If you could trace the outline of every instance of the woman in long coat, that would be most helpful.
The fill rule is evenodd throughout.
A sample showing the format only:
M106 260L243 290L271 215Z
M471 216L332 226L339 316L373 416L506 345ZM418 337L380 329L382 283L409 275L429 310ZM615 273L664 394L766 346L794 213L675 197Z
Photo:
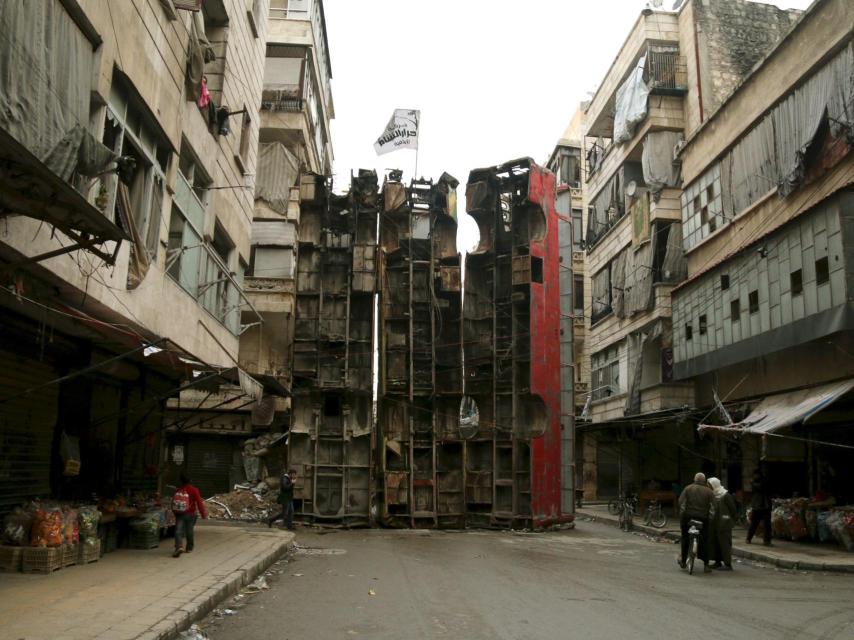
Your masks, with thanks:
M715 561L714 568L728 571L732 571L732 533L737 514L737 505L732 495L728 492L719 479L709 478L708 483L715 496L715 514L711 523L712 535L711 539L713 555Z

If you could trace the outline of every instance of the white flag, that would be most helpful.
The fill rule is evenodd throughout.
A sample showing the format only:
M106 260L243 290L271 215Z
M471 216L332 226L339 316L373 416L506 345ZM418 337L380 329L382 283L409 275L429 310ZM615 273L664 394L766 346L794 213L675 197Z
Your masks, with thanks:
M418 128L420 117L420 110L396 109L389 121L384 131L374 144L375 150L378 155L402 149L409 149L416 150L418 146Z

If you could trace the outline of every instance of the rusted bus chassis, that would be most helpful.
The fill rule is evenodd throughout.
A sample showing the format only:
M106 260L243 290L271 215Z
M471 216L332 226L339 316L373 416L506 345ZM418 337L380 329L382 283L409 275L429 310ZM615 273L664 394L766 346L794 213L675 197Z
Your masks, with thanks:
M292 425L289 438L288 463L299 474L295 488L295 510L298 518L312 523L362 527L371 523L371 498L373 490L373 337L376 277L378 181L375 171L362 171L352 179L349 192L342 196L333 194L325 177L303 175L301 187L301 212L297 267L297 294L293 357Z
M554 175L526 159L471 172L466 191L467 208L480 229L480 244L466 259L465 295L457 246L456 179L444 173L438 180L401 181L400 172L390 172L380 190L374 172L359 172L346 196L333 196L323 178L303 180L298 264L294 356L293 414L288 463L300 473L295 495L298 517L305 521L342 526L384 525L402 527L543 527L572 519L561 511L560 330L558 220L554 206ZM374 369L374 318L377 307L378 371ZM376 412L371 405L374 372L378 383Z
M405 186L394 172L382 187L379 266L380 310L380 363L378 417L378 497L382 522L388 526L415 527L465 527L464 482L464 448L458 426L462 387L461 323L462 319L460 257L456 245L456 179L445 173L437 181L417 180Z
M466 190L466 209L479 225L480 245L466 257L464 307L465 395L476 404L477 427L465 442L465 503L467 525L542 527L573 519L561 511L560 336L558 219L554 205L555 176L526 158L495 167L471 171Z

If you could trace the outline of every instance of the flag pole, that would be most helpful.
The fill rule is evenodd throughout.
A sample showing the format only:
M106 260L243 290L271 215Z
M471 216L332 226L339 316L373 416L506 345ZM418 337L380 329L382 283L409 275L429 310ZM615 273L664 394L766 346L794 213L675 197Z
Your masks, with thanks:
M420 143L416 146L415 167L413 179L418 180L418 156ZM418 136L416 140L420 142L419 138L420 138L420 109L416 113L416 129Z

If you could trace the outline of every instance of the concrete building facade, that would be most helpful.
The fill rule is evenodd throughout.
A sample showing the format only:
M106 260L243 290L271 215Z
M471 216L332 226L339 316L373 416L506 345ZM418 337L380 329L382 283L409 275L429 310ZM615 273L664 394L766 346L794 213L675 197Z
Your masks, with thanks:
M779 496L830 494L843 504L852 498L849 422L852 406L849 392L852 387L850 304L852 182L854 178L854 157L851 152L854 54L850 3L824 0L815 3L692 135L679 153L685 186L680 203L689 277L673 291L674 377L695 383L698 406L704 409L703 431L711 435L711 462L734 489L745 487L752 472L761 468Z
M722 0L715 2L687 1L670 11L644 9L585 112L584 142L585 170L582 199L585 204L585 321L583 370L591 373L582 415L587 423L580 427L584 493L587 499L609 497L627 491L678 489L704 462L704 454L685 425L695 405L693 381L675 379L673 369L674 338L670 294L687 273L683 242L691 242L682 216L683 178L677 151L724 101L797 18L797 13L743 0Z
M241 0L175 1L50 0L21 7L2 5L3 113L0 126L4 140L2 258L3 262L3 357L14 364L5 369L28 371L26 379L3 378L0 400L7 405L0 430L9 478L33 479L25 491L15 482L1 490L9 503L23 497L156 488L161 470L165 401L208 382L205 393L218 393L224 385L253 400L263 393L258 382L236 371L243 309L259 321L243 291L243 275L249 262L254 183L265 42L264 1L248 7ZM71 439L80 446L81 470L77 477L57 473L61 444ZM167 449L167 460L183 467L206 463L181 449L176 460ZM33 387L41 387L37 410L32 400Z

